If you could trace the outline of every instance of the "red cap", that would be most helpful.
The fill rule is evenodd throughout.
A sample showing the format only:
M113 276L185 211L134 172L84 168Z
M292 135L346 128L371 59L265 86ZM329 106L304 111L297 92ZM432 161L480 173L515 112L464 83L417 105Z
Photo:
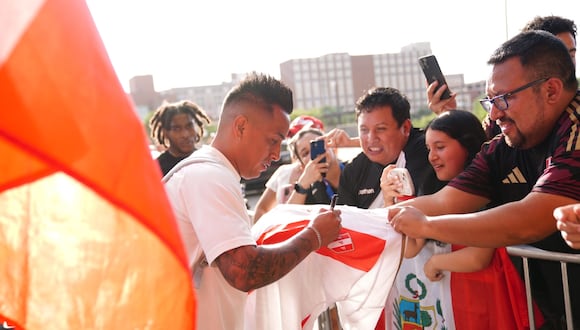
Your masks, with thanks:
M314 117L306 115L301 116L297 117L290 123L290 127L287 136L289 138L293 137L297 132L305 128L314 128L324 130L324 124L318 119Z

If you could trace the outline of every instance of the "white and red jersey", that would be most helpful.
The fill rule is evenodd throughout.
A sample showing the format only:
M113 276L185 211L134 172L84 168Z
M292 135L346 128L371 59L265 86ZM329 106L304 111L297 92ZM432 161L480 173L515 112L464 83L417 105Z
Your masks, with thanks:
M342 224L343 228L335 241L311 254L289 273L281 279L269 285L251 292L246 310L248 314L247 329L312 329L319 314L336 303L343 329L373 329L382 311L401 259L401 235L395 232L387 222L387 209L363 209L347 206L337 206L341 211ZM309 205L281 204L263 216L251 230L258 244L274 244L285 240L303 229L312 218L314 213L326 205Z

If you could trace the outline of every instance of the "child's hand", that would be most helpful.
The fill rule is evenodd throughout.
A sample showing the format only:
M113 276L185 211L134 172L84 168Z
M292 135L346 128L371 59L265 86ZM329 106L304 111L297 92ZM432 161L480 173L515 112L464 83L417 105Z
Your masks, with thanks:
M432 281L438 281L442 279L444 277L443 270L438 267L437 266L437 255L434 255L425 263L424 268L424 272L427 278Z

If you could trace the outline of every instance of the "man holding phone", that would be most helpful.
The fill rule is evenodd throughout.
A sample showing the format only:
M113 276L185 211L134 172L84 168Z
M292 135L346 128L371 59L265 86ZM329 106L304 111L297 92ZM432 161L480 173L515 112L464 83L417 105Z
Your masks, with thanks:
M546 31L554 35L563 42L567 49L574 64L576 63L575 59L576 51L576 38L577 28L575 22L569 19L559 16L552 15L548 16L537 16L528 22L521 31ZM450 92L448 87L445 81L431 81L427 79L428 86L427 90L428 106L431 111L438 115L445 111L457 109L456 95L458 94ZM489 114L483 120L483 126L489 139L490 139L501 132L498 125L490 119ZM444 97L448 93L450 97Z

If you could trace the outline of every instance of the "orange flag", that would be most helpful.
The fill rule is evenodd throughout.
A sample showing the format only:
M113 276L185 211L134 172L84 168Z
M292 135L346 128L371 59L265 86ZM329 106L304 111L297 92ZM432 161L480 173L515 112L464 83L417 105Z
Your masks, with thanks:
M29 329L195 329L195 299L185 254L171 209L163 188L159 171L149 153L144 130L114 72L85 2L81 0L0 0L0 183L0 328Z

